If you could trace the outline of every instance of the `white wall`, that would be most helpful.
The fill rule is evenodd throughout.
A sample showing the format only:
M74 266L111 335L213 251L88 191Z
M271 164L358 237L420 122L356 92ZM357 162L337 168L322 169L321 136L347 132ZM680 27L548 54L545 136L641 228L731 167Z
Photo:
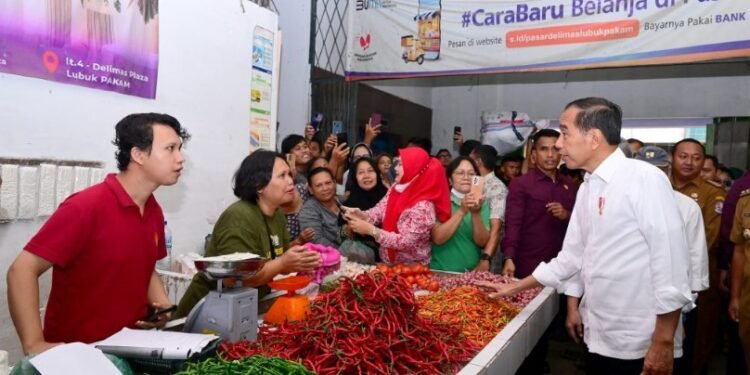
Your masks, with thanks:
M363 81L362 83L395 96L429 108L432 108L432 96L433 90L432 83L432 79L428 78L408 78L410 79L388 80L383 80Z
M455 77L435 78L432 93L433 125L433 141L435 149L451 146L454 125L462 126L466 138L479 138L480 117L481 111L504 110L516 110L528 113L533 119L558 118L563 107L570 101L587 96L603 96L622 106L625 118L750 116L750 66L745 62L734 62L652 67L541 73L523 73L488 76Z
M113 93L0 73L0 156L7 157L68 159L102 161L110 171L115 171L114 148L110 143L114 135L114 124L126 114L150 111L168 113L177 117L193 136L186 149L186 168L178 185L160 188L156 194L173 231L175 253L192 251L202 247L204 235L211 231L213 222L227 205L234 200L230 187L232 174L248 151L249 100L252 34L257 20L264 19L263 26L271 30L277 29L275 14L244 1L245 14L237 1L186 0L161 2L160 7L160 55L157 100L142 99ZM0 306L7 306L5 276L6 268L43 222L37 220L0 224L0 271L3 275L0 287ZM0 349L11 350L11 364L19 358L20 352L17 339L6 308L0 308ZM41 301L46 303L49 280L44 280Z
M311 5L311 1L275 1L279 14L279 26L283 33L283 39L281 57L281 76L279 98L279 125L277 144L287 135L294 133L303 134L305 124L310 121L311 106L310 65L308 61L309 52Z

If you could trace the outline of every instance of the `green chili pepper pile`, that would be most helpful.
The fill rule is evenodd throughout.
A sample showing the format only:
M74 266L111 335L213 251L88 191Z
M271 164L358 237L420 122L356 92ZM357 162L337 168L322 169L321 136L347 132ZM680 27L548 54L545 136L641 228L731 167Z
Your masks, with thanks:
M189 363L186 369L174 375L315 375L300 364L277 358L267 358L257 355L249 357L230 361L226 361L216 358L211 358L205 361L197 363Z
M300 362L318 374L444 374L457 372L482 348L468 339L457 328L419 316L416 300L409 285L401 278L389 277L381 273L359 275L356 279L341 278L339 288L332 292L321 296L312 305L305 321L289 323L277 327L261 326L256 343L243 342L232 344L221 344L220 351L223 358L235 359L258 354L277 357Z

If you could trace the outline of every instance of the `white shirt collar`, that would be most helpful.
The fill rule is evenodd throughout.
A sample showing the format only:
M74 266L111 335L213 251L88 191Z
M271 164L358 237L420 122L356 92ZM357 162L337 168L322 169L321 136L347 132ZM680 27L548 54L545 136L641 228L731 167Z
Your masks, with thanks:
M607 183L610 182L615 174L622 171L621 167L623 161L627 160L623 152L617 147L614 152L613 152L595 169L593 173L587 173L585 177L586 181L592 174L597 176Z

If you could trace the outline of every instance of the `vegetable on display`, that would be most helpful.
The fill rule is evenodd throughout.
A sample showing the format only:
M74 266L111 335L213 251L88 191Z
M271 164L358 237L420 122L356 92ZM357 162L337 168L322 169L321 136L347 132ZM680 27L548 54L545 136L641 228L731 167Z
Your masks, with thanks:
M440 284L437 277L434 276L427 265L416 264L412 265L404 264L398 264L391 266L383 264L378 264L375 268L377 272L381 272L387 275L397 275L405 279L408 285L420 290L427 290L433 292L440 290Z
M419 314L427 318L459 328L468 339L481 346L487 345L518 313L520 309L505 301L491 298L477 288L469 286L463 286L418 297Z
M217 358L211 358L201 362L195 363L189 363L186 369L174 375L241 375L281 375L285 374L292 375L314 375L314 373L308 370L299 363L293 362L278 358L267 358L257 355L235 360L227 361Z
M487 272L468 272L454 276L440 279L440 286L442 290L447 290L466 285L473 286L480 281L486 281L494 283L510 283L516 281L506 276L497 275ZM540 293L541 288L535 288L523 291L513 296L502 298L506 301L519 308L523 308ZM482 286L480 290L487 292Z
M354 373L377 374L455 374L482 348L464 336L458 328L419 316L417 303L411 288L404 279L377 272L358 275L357 279L339 278L340 286L332 292L320 295L312 305L306 320L274 326L264 325L260 327L257 342L224 343L220 347L220 355L226 359L237 359L255 355L274 356L301 363L317 374L345 374Z

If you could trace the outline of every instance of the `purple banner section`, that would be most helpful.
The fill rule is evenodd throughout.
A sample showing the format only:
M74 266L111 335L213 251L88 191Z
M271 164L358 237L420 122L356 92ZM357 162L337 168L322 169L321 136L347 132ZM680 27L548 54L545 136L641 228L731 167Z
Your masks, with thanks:
M0 5L0 72L14 74L109 91L151 99L155 98L158 69L158 2L154 0L131 1L103 0L51 0L28 2L9 0L10 5Z

